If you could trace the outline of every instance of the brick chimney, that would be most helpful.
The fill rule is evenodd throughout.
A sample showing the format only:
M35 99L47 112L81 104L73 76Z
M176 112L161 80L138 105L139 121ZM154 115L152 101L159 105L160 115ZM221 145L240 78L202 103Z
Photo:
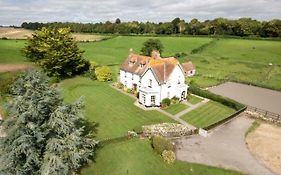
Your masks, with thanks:
M161 58L160 53L158 50L153 50L151 53L151 57L155 59L160 59Z
M130 48L129 51L129 55L133 54L133 48Z

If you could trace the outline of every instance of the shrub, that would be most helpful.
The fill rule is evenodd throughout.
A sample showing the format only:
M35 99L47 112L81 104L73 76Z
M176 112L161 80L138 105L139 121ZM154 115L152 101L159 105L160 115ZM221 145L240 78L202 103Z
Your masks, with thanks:
M173 56L176 58L182 58L187 56L187 54L183 52L178 52L180 53L177 53Z
M16 73L1 73L0 76L0 96L2 93L2 95L10 93L10 88L11 86L18 76L18 74Z
M123 89L124 87L125 86L121 83L119 81L116 85L117 88L119 89Z
M168 98L166 98L162 100L161 105L163 108L170 106L171 102L172 101Z
M173 151L174 150L174 146L173 145L169 140L164 138L165 137L157 136L153 136L152 139L152 146L155 151L159 154L161 155L164 150L169 150Z
M175 162L176 157L174 152L170 150L164 150L162 153L162 157L166 163L167 162L169 164L171 164Z
M179 98L175 96L171 99L171 103L174 104L180 103L179 102Z
M110 81L112 80L112 73L109 67L107 66L101 66L103 67L99 67L95 69L95 73L98 81L103 81L101 82Z

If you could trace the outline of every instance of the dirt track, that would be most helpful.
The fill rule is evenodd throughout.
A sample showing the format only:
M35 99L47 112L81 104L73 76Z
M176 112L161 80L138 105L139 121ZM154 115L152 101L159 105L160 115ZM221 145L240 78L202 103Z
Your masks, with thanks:
M22 64L0 64L0 72L13 72L26 70L32 68L32 65Z
M31 37L34 31L20 28L1 28L0 26L0 38L7 37L5 38L12 39L27 39L27 37ZM97 35L91 34L73 33L73 37L78 41L99 41L105 38L107 38L107 36Z
M248 145L248 147L252 153L254 155L273 171L280 175L281 175L281 127L279 127L272 125L263 123L253 132L248 135L246 139L246 141Z

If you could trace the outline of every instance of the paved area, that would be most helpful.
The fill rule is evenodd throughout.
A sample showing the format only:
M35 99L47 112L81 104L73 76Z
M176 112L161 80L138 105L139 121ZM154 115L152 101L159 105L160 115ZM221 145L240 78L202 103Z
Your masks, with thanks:
M228 97L242 103L246 105L248 105L265 110L278 114L281 114L281 92L253 86L241 84L239 83L228 82L217 86L213 87L209 89L211 92L224 96Z
M177 143L177 149L176 154L178 159L185 161L198 163L230 169L241 171L251 175L275 175L260 162L252 156L248 149L244 139L246 130L252 125L253 120L244 116L244 114L240 114L242 115L225 124L215 129L206 137L204 137L197 135L182 138L176 141Z
M185 114L203 105L209 101L209 99L204 99L204 100L194 105L191 104L185 101L184 103L186 103L189 107L190 105L190 107L180 112L175 115L176 118L179 118Z
M186 126L192 130L194 130L197 128L195 127L194 126L190 124L178 117L176 117L173 115L159 108L156 109L156 110L164 114L165 115L166 115L171 118Z

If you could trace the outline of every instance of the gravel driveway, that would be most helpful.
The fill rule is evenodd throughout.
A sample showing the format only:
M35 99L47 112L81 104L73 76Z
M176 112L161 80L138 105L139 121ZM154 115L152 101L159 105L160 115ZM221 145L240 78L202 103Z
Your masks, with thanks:
M209 90L214 93L231 98L243 104L249 105L255 107L275 113L281 115L281 92L263 88L248 85L237 83L232 82L228 82L211 88Z
M176 154L178 159L185 161L198 163L230 169L241 171L248 174L255 175L275 175L272 172L255 159L249 151L245 142L245 133L252 124L253 120L243 115L239 117L226 124L219 127L212 131L207 137L203 137L198 135L193 136L179 139L177 145L177 150Z

